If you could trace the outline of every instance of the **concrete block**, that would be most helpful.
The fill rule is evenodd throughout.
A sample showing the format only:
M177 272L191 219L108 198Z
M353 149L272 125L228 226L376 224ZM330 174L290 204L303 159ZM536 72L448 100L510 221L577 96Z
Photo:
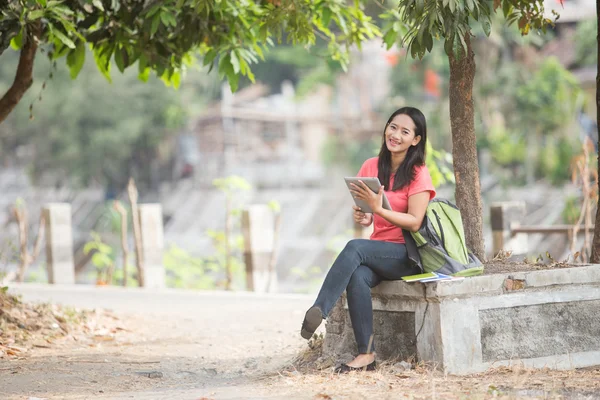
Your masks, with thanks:
M144 265L144 287L151 288L165 288L166 275L163 263L164 240L163 225L162 208L160 204L141 204L139 206L140 226L142 235L142 257Z
M483 371L492 366L520 364L531 367L574 368L600 365L600 323L597 314L600 307L600 265L480 276L457 281L426 283L385 282L372 290L376 347L379 360L415 356L418 360L430 363L451 374L463 374ZM332 340L335 344L325 348L326 355L333 356L356 351L349 318L345 317L343 327L338 321L327 325L327 335L335 330ZM341 312L348 314L343 301L336 305L338 319Z
M75 276L73 256L73 242L71 216L71 205L67 203L50 203L45 206L42 211L45 215L46 227L46 245L47 265L48 281L52 284L75 284Z

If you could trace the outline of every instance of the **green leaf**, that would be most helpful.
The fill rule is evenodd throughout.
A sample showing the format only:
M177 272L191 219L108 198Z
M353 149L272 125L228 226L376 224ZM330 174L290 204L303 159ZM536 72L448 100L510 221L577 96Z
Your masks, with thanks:
M246 71L246 74L249 80L253 83L255 83L255 77L253 73L249 67Z
M153 18L151 25L151 36L154 36L156 33L159 27L161 21L160 19L160 15L162 14L156 14Z
M232 93L233 92L237 91L238 87L239 79L239 75L237 74L228 74L227 77L229 83L231 88Z
M238 58L238 55L237 50L235 50L231 52L231 56L230 60L233 67L233 71L236 75L237 74L240 72L240 62Z
M428 52L431 52L433 47L433 39L430 33L431 32L425 32L423 37L423 41L426 48Z
M257 43L253 43L253 48L260 58L261 60L265 60L263 52L259 45Z
M85 255L89 254L91 250L96 250L97 247L95 242L87 242L84 246L83 251Z
M36 20L43 17L45 13L45 10L41 9L36 9L38 10L34 10L28 13L27 19L30 20Z
M418 54L420 53L420 45L417 40L413 40L410 46L411 57L414 59L418 58Z
M324 7L323 10L322 14L322 18L321 23L322 21L323 26L327 28L331 20L332 14L332 12L330 8L328 7Z
M181 73L179 72L174 72L170 79L170 81L174 88L179 88L181 83Z
M204 55L203 60L203 65L205 66L213 62L216 57L218 54L216 50L215 49L211 49Z
M121 49L117 49L114 53L114 59L117 66L117 67L121 73L123 73L125 69L125 61L123 57L123 51L122 47Z
M491 21L486 17L487 18L483 18L481 22L481 25L485 34L489 37L491 32Z
M503 12L505 18L507 18L509 14L510 14L512 10L512 6L508 0L503 0L502 4L502 8Z
M386 33L383 38L383 40L387 47L387 49L389 49L393 46L396 41L397 37L397 33L395 30L391 29L386 32Z
M444 44L444 49L446 53L448 56L452 56L453 54L453 50L454 36L449 36L451 37L447 37Z
M343 33L347 34L348 32L347 24L346 23L345 19L342 15L338 13L337 15L338 17L337 19L339 27L340 27Z
M77 77L83 66L85 61L85 43L79 40L75 49L70 51L67 57L67 64L69 67L71 79L75 79Z
M161 19L163 19L163 23L165 23L165 25L170 25L174 27L178 26L177 25L177 21L175 17L170 13L165 13L161 14ZM166 23L165 21L166 19Z
M13 50L20 50L22 47L22 41L23 29L21 29L20 32L16 36L12 38L10 43Z
M140 71L138 75L138 79L142 80L143 82L147 82L149 79L151 70L150 68L146 68L141 71Z
M112 79L110 75L110 67L111 65L109 61L112 54L108 50L108 55L100 53L105 53L104 49L101 48L94 51L94 57L98 68L105 78L110 82L112 82Z
M449 0L448 5L451 12L454 13L454 12L456 8L456 4L455 0Z
M162 12L159 14L162 22L165 26L169 26L170 25L170 21L168 17L168 13L164 12Z
M221 56L219 60L218 67L219 75L223 78L230 74L233 74L233 67L231 63L230 56L229 54L224 54L226 55Z
M105 11L101 0L92 0L92 4L97 8L102 11Z
M52 34L57 38L65 45L70 48L73 49L76 47L73 41L70 39L58 29L54 28L52 24L48 25Z

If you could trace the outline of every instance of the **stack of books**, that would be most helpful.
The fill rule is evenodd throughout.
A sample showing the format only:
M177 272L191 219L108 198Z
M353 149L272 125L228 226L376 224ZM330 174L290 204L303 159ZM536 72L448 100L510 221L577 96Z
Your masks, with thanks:
M463 277L456 277L435 272L425 273L421 274L402 277L402 280L406 282L419 282L423 283L440 281L453 280L460 280L465 278Z

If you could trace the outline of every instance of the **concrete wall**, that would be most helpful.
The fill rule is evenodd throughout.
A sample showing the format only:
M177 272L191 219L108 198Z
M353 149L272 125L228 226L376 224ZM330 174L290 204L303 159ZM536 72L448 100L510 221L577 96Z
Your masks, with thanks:
M385 282L373 290L373 306L376 313L374 329L376 348L379 359L415 357L438 366L449 373L461 374L483 371L490 367L520 363L530 367L546 367L560 369L600 365L600 321L597 317L600 304L600 264L579 267L481 276L462 280L423 284L419 283ZM343 298L328 320L325 351L330 357L357 351Z

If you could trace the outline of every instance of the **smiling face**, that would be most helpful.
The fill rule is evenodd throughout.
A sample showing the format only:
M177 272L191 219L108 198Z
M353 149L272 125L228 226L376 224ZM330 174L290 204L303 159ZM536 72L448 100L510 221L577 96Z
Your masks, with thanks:
M387 149L393 154L399 154L407 152L411 146L415 146L421 141L421 136L416 134L416 128L413 119L405 114L397 114L387 126L385 132L385 138Z

